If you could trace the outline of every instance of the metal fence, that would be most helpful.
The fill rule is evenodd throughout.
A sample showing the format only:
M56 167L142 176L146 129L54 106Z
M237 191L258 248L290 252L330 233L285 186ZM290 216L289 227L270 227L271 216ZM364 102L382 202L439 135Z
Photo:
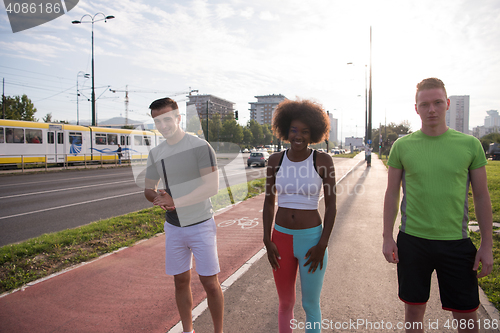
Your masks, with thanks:
M25 173L25 170L33 171L42 169L47 170L54 167L61 167L65 169L68 169L72 167L82 167L86 168L91 167L109 165L117 166L120 164L130 165L132 162L131 157L118 159L118 154L111 155L107 154L85 154L79 155L82 159L76 160L72 160L67 157L74 157L74 155L66 154L47 154L43 155L37 154L25 154L21 155L0 155L0 166L3 169L18 170ZM147 159L147 155L140 154L136 157L134 156L133 162L142 162ZM56 161L57 157L65 156L61 161ZM53 157L51 162L49 157Z

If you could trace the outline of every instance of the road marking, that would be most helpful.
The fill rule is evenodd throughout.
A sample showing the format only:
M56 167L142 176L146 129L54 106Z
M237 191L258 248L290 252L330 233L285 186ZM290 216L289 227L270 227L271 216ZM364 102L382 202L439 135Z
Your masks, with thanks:
M261 258L266 253L266 249L262 248L229 277L221 283L221 288L223 292L224 292L245 273L249 270L251 266ZM208 307L207 299L206 298L192 310L192 321L194 322L196 318L200 316ZM182 322L179 321L176 325L169 330L168 333L182 333L183 331Z
M2 217L0 217L0 220L5 219L21 216L37 213L53 210L70 207L73 206L84 204L101 201L121 197L143 193L143 191L137 191L139 192L135 192L119 195L115 195L111 197L99 199L97 199L81 202L65 205L54 207L44 209L40 210L23 213L8 216Z
M130 182L135 182L132 180L128 180L126 181L120 181L108 183L104 183L91 185L87 185L78 187L66 188L50 190L37 192L26 193L14 195L12 195L0 197L0 199L11 198L25 196L30 195L41 194L70 190L80 189L99 186L111 185L114 184Z
M53 182L59 182L71 180L77 180L89 178L109 177L111 175L97 175L95 176L77 177L71 178L52 180L48 180L32 182L18 183L4 184L0 185L0 187L10 187L24 185L29 185L42 183ZM131 173L113 173L113 176L118 175L128 175Z

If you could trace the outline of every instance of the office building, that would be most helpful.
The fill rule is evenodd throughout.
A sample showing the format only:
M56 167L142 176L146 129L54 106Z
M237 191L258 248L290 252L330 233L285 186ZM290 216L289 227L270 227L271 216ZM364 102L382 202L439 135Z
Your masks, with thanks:
M484 126L478 126L473 128L473 136L480 139L482 137L488 134L493 133L499 133L500 131L500 116L497 110L490 110L485 112L489 115L485 117L484 122Z
M469 115L470 95L464 95L462 96L449 96L450 101L450 105L449 109L446 113L446 122L447 126L465 134L469 134Z
M281 102L287 98L281 94L277 95L273 94L274 95L256 96L254 97L257 98L257 102L249 102L250 106L250 119L257 121L260 125L267 124L271 124L274 111L277 105Z
M214 114L220 114L222 121L226 116L231 115L234 117L234 103L219 97L213 95L207 94L209 95L189 95L189 99L186 103L186 117L188 121L194 116L197 116L201 119L206 119L208 114L208 116L211 120Z
M329 114L330 122L330 126L329 141L335 144L338 144L338 119L335 118L334 119L332 114Z

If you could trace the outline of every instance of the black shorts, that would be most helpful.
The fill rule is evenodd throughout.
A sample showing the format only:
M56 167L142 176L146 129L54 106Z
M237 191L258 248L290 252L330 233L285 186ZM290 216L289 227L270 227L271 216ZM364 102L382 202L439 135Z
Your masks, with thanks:
M474 312L480 304L479 297L477 275L473 268L477 251L470 238L455 240L429 240L409 235L403 232L399 232L397 240L399 260L397 267L399 288L399 298L404 302L410 304L425 304L429 298L432 272L436 270L442 307L445 310L460 312Z

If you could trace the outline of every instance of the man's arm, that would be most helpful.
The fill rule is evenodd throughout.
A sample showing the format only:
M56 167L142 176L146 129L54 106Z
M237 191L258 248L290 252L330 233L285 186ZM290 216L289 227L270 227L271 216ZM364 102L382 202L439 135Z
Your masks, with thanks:
M479 263L482 262L482 268L477 277L480 278L486 276L491 273L493 265L492 242L492 210L489 192L487 185L487 178L485 166L481 167L481 168L470 170L471 181L475 211L475 212L480 230L481 238L481 243L476 255L476 257L473 269L477 271L479 267Z
M183 196L174 198L175 207L183 207L195 204L203 201L217 194L219 189L219 175L218 170L216 166L204 168L199 170L201 178L202 184L195 189L190 193ZM182 184L170 186L171 192L175 197L176 187L183 187L189 184L184 183ZM165 195L169 195L165 193Z
M383 221L384 221L383 236L383 253L386 259L390 263L399 263L398 249L393 237L394 226L398 211L399 203L400 189L403 169L394 168L389 166L388 173L388 182L385 195Z
M147 178L145 178L145 185L144 194L147 200L160 207L165 210L171 210L175 209L172 198L163 190L158 190L157 187L159 183L159 180L155 181Z

